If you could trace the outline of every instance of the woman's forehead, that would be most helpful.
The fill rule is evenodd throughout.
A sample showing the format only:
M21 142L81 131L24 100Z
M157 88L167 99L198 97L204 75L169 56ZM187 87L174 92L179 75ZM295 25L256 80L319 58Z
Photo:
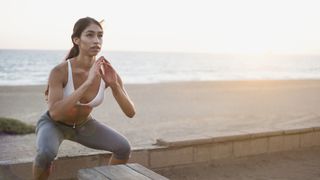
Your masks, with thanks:
M101 27L95 24L90 24L88 27L87 26L83 32L95 32L100 33L98 32L102 32L104 31L100 28Z

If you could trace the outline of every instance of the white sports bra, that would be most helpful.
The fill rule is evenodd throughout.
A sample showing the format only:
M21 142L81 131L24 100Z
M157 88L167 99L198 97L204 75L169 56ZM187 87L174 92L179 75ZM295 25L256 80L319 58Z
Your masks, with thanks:
M72 73L71 63L70 60L67 60L68 66L68 80L66 85L63 90L63 97L66 97L71 95L74 91L75 90L74 87ZM93 107L95 107L101 104L104 98L104 96L105 82L101 79L99 90L97 94L93 100L86 104L83 104L79 102L76 104L83 105L87 105Z

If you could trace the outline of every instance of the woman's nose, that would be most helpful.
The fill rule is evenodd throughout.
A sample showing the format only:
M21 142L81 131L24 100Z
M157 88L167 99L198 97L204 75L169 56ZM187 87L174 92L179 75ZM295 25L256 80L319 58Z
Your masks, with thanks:
M96 43L100 43L100 40L98 36L97 35L94 39L95 44Z

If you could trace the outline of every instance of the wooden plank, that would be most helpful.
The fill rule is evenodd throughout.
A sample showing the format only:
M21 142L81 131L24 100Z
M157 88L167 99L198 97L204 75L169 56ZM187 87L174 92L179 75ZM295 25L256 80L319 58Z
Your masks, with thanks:
M169 180L169 179L156 173L153 171L139 164L135 163L129 163L131 164L126 164L126 166L144 175L145 176L146 176L153 180Z
M144 175L132 170L133 169L129 168L125 165L114 165L112 166L105 166L95 167L94 169L103 174L110 179L115 180L149 180L151 179L145 176Z
M141 180L139 179L144 180L151 180L149 177L145 176L142 174L136 171L135 171L127 166L128 165L123 165L119 168L121 168L125 171L129 173L131 177L133 177L138 180L138 179Z
M121 165L103 166L85 169L82 169L78 171L78 179L81 180L89 180L93 179L98 180L168 180L168 179L150 170L139 164L135 163L131 163L129 164Z
M111 179L105 176L99 172L94 169L90 168L92 169L87 168L89 169L80 169L78 172L77 176L78 180L94 180L92 179L99 180L111 180Z
M105 167L107 166L101 166L97 167L94 167L93 169L104 175L106 177L112 180L117 178L118 177L114 176L114 174L116 175L118 171L116 170L112 170Z

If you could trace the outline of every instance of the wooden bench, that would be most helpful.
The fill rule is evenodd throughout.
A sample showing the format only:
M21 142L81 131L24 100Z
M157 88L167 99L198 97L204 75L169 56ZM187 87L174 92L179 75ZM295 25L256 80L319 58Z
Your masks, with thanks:
M136 163L129 163L131 164L117 165L107 166L93 167L95 168L80 169L78 172L78 179L81 180L133 180L167 180L169 179L164 177L158 174L149 169L148 169L141 165Z

